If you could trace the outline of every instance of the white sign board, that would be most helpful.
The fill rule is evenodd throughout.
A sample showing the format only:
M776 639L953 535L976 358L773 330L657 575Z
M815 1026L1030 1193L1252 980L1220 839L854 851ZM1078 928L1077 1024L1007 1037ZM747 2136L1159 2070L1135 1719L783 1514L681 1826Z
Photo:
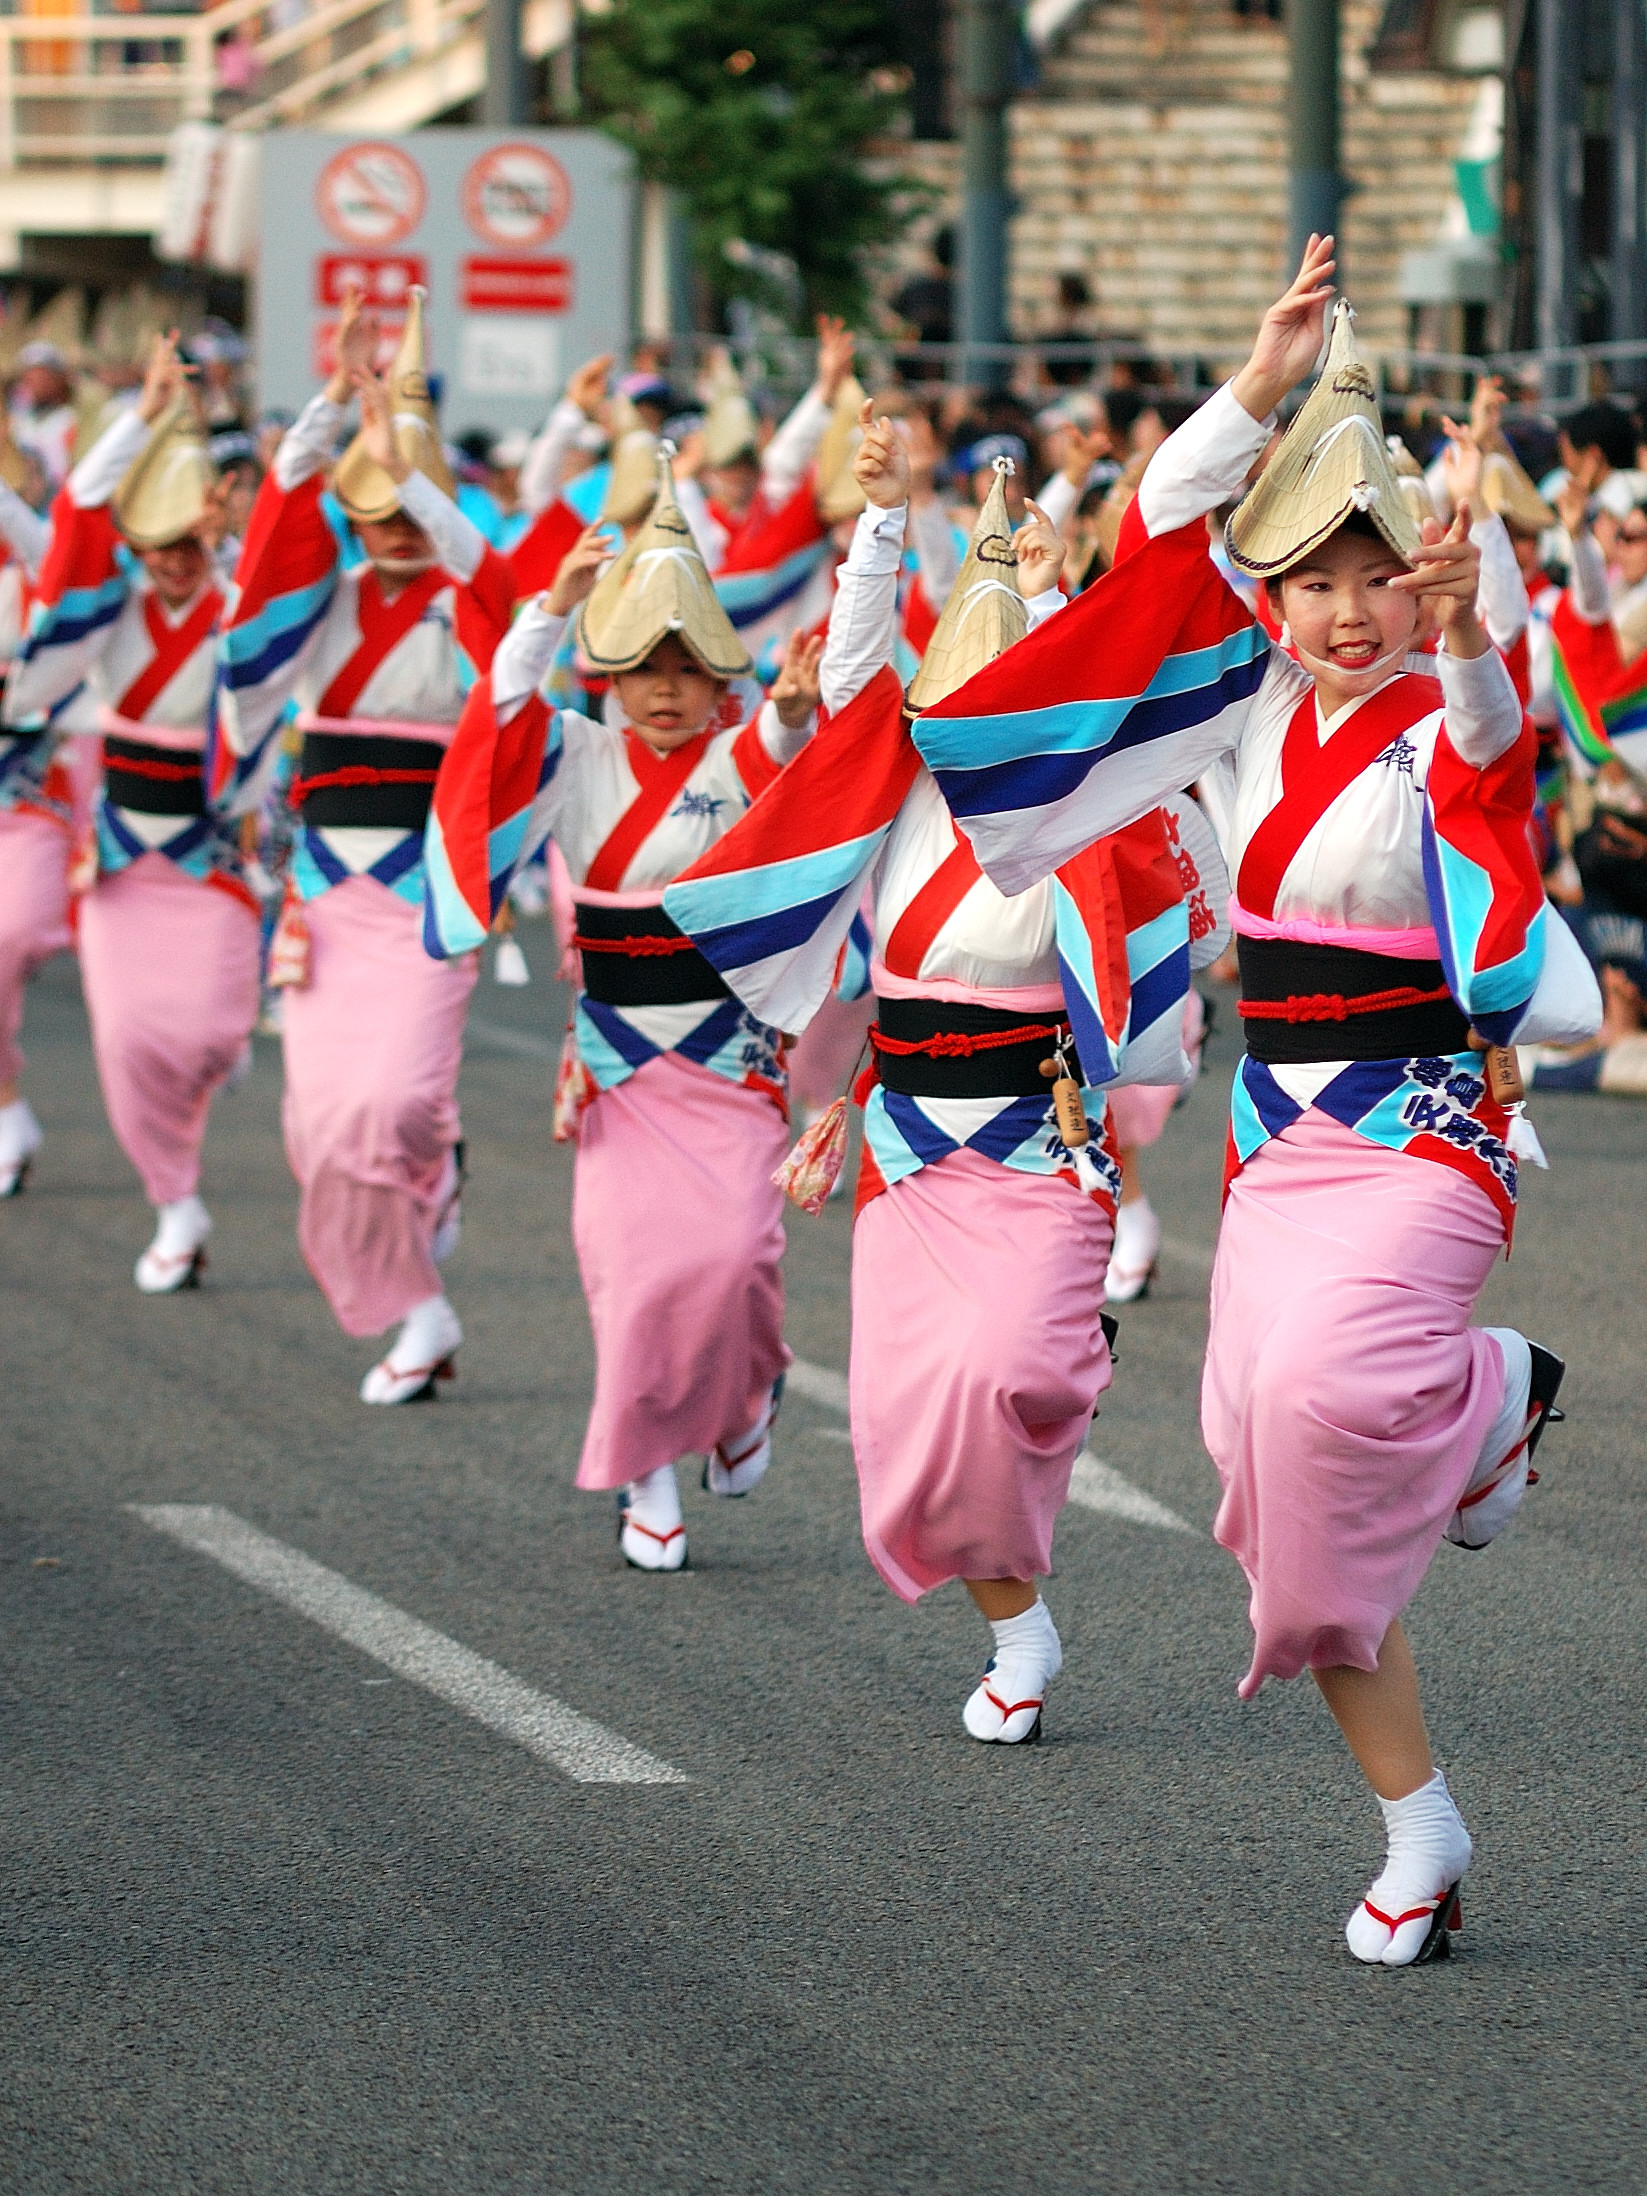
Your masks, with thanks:
M264 137L257 324L258 384L264 405L299 409L330 371L340 305L350 285L362 286L385 327L385 359L397 343L411 286L426 288L431 373L440 381L444 432L536 427L572 367L603 350L624 353L631 339L634 188L628 154L593 131L428 129L392 139L275 131Z

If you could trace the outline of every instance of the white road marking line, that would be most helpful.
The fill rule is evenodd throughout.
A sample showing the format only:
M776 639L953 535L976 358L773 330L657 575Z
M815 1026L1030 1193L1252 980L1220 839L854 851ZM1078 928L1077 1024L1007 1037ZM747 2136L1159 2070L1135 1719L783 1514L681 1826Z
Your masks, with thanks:
M558 1061L562 1042L528 1031L524 1031L471 1016L466 1024L465 1039L473 1039L480 1047L535 1060Z
M843 1412L849 1409L849 1393L847 1377L843 1374L797 1357L789 1366L786 1378L786 1388L809 1401Z
M312 1559L251 1527L233 1513L217 1505L129 1505L146 1524L214 1560L241 1579L291 1607L401 1677L410 1680L582 1783L675 1784L690 1782L684 1772L651 1755Z
M1192 1534L1196 1530L1180 1516L1137 1487L1108 1464L1086 1449L1074 1460L1069 1499L1091 1509L1124 1518L1130 1522Z

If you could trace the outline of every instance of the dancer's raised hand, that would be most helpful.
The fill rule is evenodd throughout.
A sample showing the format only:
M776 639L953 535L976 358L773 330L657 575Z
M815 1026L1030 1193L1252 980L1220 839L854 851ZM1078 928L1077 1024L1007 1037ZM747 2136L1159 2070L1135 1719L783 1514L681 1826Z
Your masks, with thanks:
M821 697L819 671L825 638L821 635L809 637L800 630L790 636L783 664L768 693L782 722L790 730L802 730L819 706Z
M1311 236L1294 281L1263 317L1248 363L1234 377L1233 389L1237 399L1255 420L1264 421L1291 390L1309 374L1320 352L1324 336L1326 311L1334 292L1335 246L1332 236Z
M871 505L891 509L908 502L910 487L910 458L893 420L875 419L873 401L866 399L858 415L863 438L853 460L853 475Z

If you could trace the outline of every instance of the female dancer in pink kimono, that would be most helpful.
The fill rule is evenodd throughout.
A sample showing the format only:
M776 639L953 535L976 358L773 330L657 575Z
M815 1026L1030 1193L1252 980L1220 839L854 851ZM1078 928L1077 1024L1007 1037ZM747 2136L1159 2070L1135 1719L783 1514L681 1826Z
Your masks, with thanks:
M750 817L666 896L666 905L754 1010L802 1028L823 999L866 878L872 885L873 1070L860 1087L865 1126L852 1254L851 1418L866 1550L885 1582L908 1602L960 1578L992 1632L991 1653L961 1712L971 1738L1007 1745L1036 1741L1063 1650L1037 1578L1050 1570L1053 1533L1110 1364L1101 1309L1119 1180L1098 1085L1117 1073L1123 1028L1139 1043L1129 1070L1155 1082L1185 1071L1178 1042L1189 969L1189 907L1163 822L1151 815L1121 844L1009 900L983 875L911 744L894 658L910 464L892 422L867 420L855 468L869 500L840 576L821 674L831 725ZM1005 459L909 694L909 707L940 697L1062 610L1062 541L1040 518L1014 536L1003 493ZM1089 988L1103 993L1118 966L1122 991L1083 1015Z
M203 769L218 629L224 603L210 543L216 482L172 338L157 345L139 402L107 429L59 491L29 631L7 689L6 723L20 727L63 704L84 681L99 704L105 774L96 809L96 879L80 904L80 960L98 1071L111 1124L157 1213L156 1235L135 1266L138 1288L155 1295L195 1284L213 1222L198 1193L209 1100L242 1059L258 1006L260 952L258 914L233 825L211 811Z
M436 966L422 950L424 822L469 680L487 671L514 602L509 570L454 502L424 370L420 291L415 291L399 354L385 384L370 372L380 333L356 294L344 307L336 373L284 437L252 512L222 644L221 724L239 776L256 783L295 696L303 753L288 795L300 818L272 974L284 983L285 1141L300 1188L299 1244L341 1327L352 1337L399 1330L360 1388L366 1404L395 1405L431 1396L463 1338L438 1268L458 1242L461 1132L456 1095L474 957ZM320 500L351 397L361 401L362 430L335 465L335 489L361 540L366 561L346 570Z
M1590 1011L1543 997L1547 918L1526 831L1533 795L1532 746L1511 681L1477 614L1478 559L1463 512L1449 535L1410 519L1390 469L1367 374L1341 306L1318 385L1227 532L1231 561L1267 584L1297 657L1270 642L1210 563L1204 515L1241 494L1273 433L1275 408L1318 358L1333 266L1331 240L1313 240L1296 281L1268 314L1246 366L1156 453L1123 532L1117 566L1049 633L1013 683L990 672L917 726L916 737L989 874L1011 890L1161 793L1205 774L1224 781L1248 1046L1234 1086L1230 1181L1213 1283L1202 1427L1224 1487L1215 1533L1247 1570L1255 1648L1241 1692L1310 1670L1380 1801L1387 1828L1387 1863L1346 1925L1356 1958L1395 1967L1445 1951L1472 1843L1431 1753L1401 1615L1443 1536L1478 1548L1514 1515L1561 1377L1560 1361L1511 1330L1471 1328L1468 1317L1513 1221L1517 1151L1536 1149L1499 1051L1550 1014ZM1547 978L1575 998L1584 981L1550 940ZM1408 653L1433 620L1442 644L1434 658Z
M665 447L653 513L599 583L610 553L602 526L590 527L562 562L551 591L526 606L467 704L429 824L430 952L461 952L482 935L515 867L552 835L570 874L583 976L557 1095L557 1134L577 1137L573 1232L595 1339L595 1392L576 1480L580 1488L617 1491L622 1556L636 1569L678 1571L688 1555L675 1465L701 1453L708 1493L745 1496L765 1474L784 1369L781 1196L771 1180L785 1148L784 1046L779 1032L748 1015L662 911L663 888L726 830L809 739L815 720L819 644L795 635L769 698L753 710L736 685L750 661L718 601L675 495ZM552 708L539 692L574 611L583 657L613 681L603 720Z
M0 727L0 1200L22 1191L44 1134L20 1086L25 1062L19 1045L26 984L43 964L70 944L68 877L78 809L76 774L70 768L60 708L25 726ZM38 580L51 528L6 479L0 478L0 663L8 674L23 641L31 585ZM0 475L13 469L18 453L0 430Z

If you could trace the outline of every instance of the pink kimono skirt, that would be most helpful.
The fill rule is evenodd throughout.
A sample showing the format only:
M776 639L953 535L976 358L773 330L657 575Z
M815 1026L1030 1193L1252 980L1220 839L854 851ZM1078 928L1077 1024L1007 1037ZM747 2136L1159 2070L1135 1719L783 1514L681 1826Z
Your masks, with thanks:
M1255 1650L1239 1693L1250 1698L1265 1680L1338 1665L1374 1670L1385 1633L1418 1588L1504 1397L1504 1362L1495 1341L1467 1321L1506 1238L1502 1218L1484 1190L1451 1168L1368 1141L1313 1108L1256 1152L1232 1183L1217 1250L1202 1401L1202 1431L1224 1487L1214 1535L1247 1572Z
M909 1602L952 1578L1027 1579L1050 1570L1053 1532L1094 1408L1112 1373L1098 1317L1114 1228L1108 1213L1065 1181L1018 1172L963 1148L899 1181L861 1209L853 1236L850 1412L866 1550L889 1587Z
M241 1056L256 1017L259 999L260 942L258 917L237 893L189 875L159 852L149 851L119 872L103 876L80 903L80 962L98 1072L112 1129L155 1206L176 1202L198 1190L209 1100Z
M437 962L422 945L422 911L371 878L356 876L305 905L310 941L309 980L285 993L285 1136L288 1158L301 1189L299 1240L304 1257L346 1334L378 1334L442 1289L431 1251L434 1232L455 1183L452 1148L461 1134L457 1097L465 1017L477 972L477 956Z
M25 1063L18 1039L23 1023L25 985L45 961L69 945L67 874L72 840L68 826L46 815L15 809L0 811L0 1087L18 1082Z
M595 1393L576 1480L581 1489L609 1489L746 1432L757 1422L771 1387L791 1359L783 1339L782 1196L769 1179L787 1151L787 1127L769 1095L737 1085L673 1054L663 1054L593 1101L581 1119L574 1185L573 1232L595 1343Z

